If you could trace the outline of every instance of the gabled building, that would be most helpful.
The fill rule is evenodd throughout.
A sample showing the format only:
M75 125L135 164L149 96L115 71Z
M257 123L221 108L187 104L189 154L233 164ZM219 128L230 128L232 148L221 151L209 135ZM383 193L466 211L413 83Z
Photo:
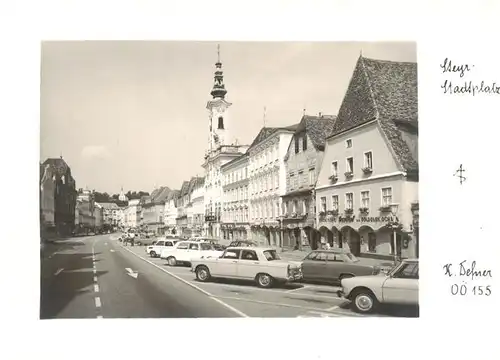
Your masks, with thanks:
M249 167L250 215L251 238L260 245L277 247L282 245L281 222L282 207L281 196L286 193L286 176L284 160L291 139L297 128L298 124L286 127L263 127L248 149Z
M204 199L205 188L204 187L204 177L194 177L190 180L189 189L189 202L186 208L188 227L191 236L202 235L203 229L205 212Z
M171 190L167 187L163 186L152 191L151 195L145 199L141 205L142 217L142 222L141 224L146 231L154 233L160 235L165 233L164 222L164 213L166 200Z
M84 234L88 235L91 231L95 233L96 229L95 204L94 191L79 189L78 192L75 210L75 214L78 214L75 217L75 233L80 234Z
M42 165L45 171L46 167L50 166L52 178L54 183L54 217L55 233L59 236L69 236L73 232L75 221L75 213L77 193L75 181L71 174L71 169L61 156L60 158L48 158ZM47 196L46 200L48 201L48 191L43 193ZM48 183L44 179L45 185L51 187Z
M179 235L185 237L190 235L188 230L187 215L186 207L189 202L189 181L184 181L181 187L177 204L177 214L176 223Z
M417 63L376 60L360 56L355 68L332 131L326 142L325 153L316 188L317 225L324 242L329 242L332 246L349 248L354 255L384 258L392 258L395 254L405 257L418 256L418 246L412 233L412 218L411 204L418 201L418 122Z
M177 224L177 217L179 216L178 211L177 205L180 193L180 190L172 190L167 197L165 204L164 217L165 230L166 234L172 235L176 235L178 233Z
M103 203L98 203L102 206L103 212L103 225L110 228L117 227L120 225L121 216L121 212L120 208L116 203L110 202L101 202Z
M315 228L315 197L313 196L317 178L321 168L324 153L326 136L331 133L336 120L336 116L318 114L319 116L304 115L301 120L290 142L284 159L286 178L286 193L282 195L283 211L282 223L283 231L283 247L300 249L305 248L317 249L320 238Z
M222 201L223 207L221 227L223 240L231 241L237 239L245 239L249 238L250 231L249 214L250 209L249 196L249 155L246 153L221 166L221 171L223 182L223 196Z

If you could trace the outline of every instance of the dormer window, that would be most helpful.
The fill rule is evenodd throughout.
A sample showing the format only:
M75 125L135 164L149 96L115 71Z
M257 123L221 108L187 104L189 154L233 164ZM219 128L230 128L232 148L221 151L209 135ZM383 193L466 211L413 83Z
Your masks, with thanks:
M218 119L218 129L224 129L224 123L223 118L221 115Z

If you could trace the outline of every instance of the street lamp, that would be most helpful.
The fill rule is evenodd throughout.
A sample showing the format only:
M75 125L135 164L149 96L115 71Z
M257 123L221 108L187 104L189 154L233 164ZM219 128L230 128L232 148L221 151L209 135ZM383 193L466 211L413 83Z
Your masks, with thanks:
M388 225L393 231L393 242L394 260L394 264L397 264L398 260L397 251L397 239L396 237L397 233L396 233L400 225L398 221L397 214L398 208L398 204L394 204L390 205L392 216L393 214L394 220L389 222Z

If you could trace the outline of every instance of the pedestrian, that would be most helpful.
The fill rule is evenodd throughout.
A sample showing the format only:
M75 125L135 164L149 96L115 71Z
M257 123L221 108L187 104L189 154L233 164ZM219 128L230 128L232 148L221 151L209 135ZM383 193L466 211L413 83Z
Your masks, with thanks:
M328 241L325 245L325 249L328 250L332 249L331 248L330 244Z

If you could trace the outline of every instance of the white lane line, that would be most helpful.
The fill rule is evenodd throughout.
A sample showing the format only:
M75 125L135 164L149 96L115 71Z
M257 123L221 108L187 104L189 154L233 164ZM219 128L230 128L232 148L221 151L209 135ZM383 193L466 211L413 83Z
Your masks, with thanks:
M94 284L94 292L98 293L99 291L99 285L98 284Z
M56 276L60 274L64 269L63 268L59 268L54 274L54 276Z
M101 315L97 316L97 319L103 319L103 316L99 316Z
M325 309L313 307L304 306L288 304L284 303L272 302L257 300L250 299L244 298L234 297L218 296L218 298L222 299L233 300L237 301L254 303L266 305L270 305L274 306L283 307L293 308L305 310L320 311L325 311Z
M172 273L152 262L144 258L123 246L122 247L126 250L133 254L139 258L152 265L171 276L197 290L206 295L211 299L227 308L242 317L249 317L249 316L237 309L217 298L210 293L182 278Z
M97 271L95 267L93 268L93 272L95 275Z
M115 252L115 250L114 249L110 249L110 252Z
M326 309L326 311L333 311L340 308L337 304L336 306L334 306L330 308Z
M285 291L285 293L292 293L300 290L304 290L309 288L309 286L304 286L302 287L301 287Z
M93 282L97 282L97 277L95 275L93 280L95 281Z
M99 297L95 297L95 304L96 308L100 308L101 306L101 301Z

